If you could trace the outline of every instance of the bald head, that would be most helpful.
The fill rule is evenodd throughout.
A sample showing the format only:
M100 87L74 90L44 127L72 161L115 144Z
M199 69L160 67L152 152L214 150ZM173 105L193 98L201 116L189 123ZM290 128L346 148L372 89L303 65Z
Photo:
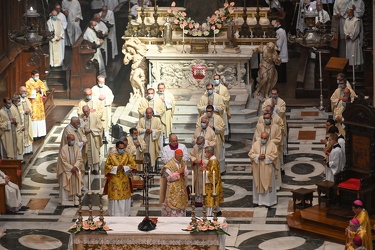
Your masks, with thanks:
M178 138L176 134L170 134L169 138L169 142L171 146L176 147L178 144Z
M82 107L82 110L86 117L88 117L90 114L90 107L86 105Z
M261 135L261 139L263 139L268 140L269 134L266 132L262 132Z

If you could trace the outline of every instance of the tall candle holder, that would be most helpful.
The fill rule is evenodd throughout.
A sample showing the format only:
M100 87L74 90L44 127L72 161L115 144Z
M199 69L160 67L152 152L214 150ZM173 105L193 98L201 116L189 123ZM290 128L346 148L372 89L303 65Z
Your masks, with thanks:
M212 52L213 54L217 54L216 45L216 41L214 41L213 44L213 51Z
M185 49L185 41L182 41L182 49L181 53L184 53L182 54L187 53Z
M191 220L190 225L195 226L197 225L196 215L195 206L195 197L196 197L195 193L191 193L190 195L191 199L191 209L192 207L191 216L192 216Z
M92 206L92 197L93 193L90 192L87 194L89 198L89 206L88 204L89 208L89 215L88 220L89 224L92 223L93 223L93 218L92 211L93 213Z
M206 194L202 194L203 200L203 222L205 223L207 220L207 213L206 200L207 194L205 193Z
M100 202L99 206L99 210L100 214L99 219L101 222L103 227L106 223L104 220L104 215L103 217L104 212L103 207L103 193L99 193Z
M145 15L143 3L141 9L141 13L140 18L141 16L141 22L138 34L138 36L142 37L146 37L147 35L146 27L144 19L145 19Z
M214 200L213 211L213 221L217 221L218 220L217 217L217 210L216 201L218 194L216 193L212 193L211 196L212 196Z
M82 193L80 194L76 194L76 195L78 198L79 203L78 212L78 218L77 225L80 229L81 228L83 223L82 210L82 199L83 195Z

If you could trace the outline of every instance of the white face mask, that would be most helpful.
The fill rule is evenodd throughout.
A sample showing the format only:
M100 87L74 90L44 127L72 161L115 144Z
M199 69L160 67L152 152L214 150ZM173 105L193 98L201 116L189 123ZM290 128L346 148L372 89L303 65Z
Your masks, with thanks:
M154 97L154 95L152 94L148 94L147 98L150 100L152 100Z

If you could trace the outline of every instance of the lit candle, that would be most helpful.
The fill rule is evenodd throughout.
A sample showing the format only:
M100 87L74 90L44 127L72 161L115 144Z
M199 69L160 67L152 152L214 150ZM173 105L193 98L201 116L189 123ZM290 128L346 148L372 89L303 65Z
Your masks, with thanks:
M82 171L78 170L78 181L80 184L82 179L81 175L81 172ZM81 195L81 188L78 189L78 194Z
M101 174L101 170L99 170L99 193L101 193L102 189L102 181Z
M192 194L195 194L194 183L194 170L192 170Z
M216 41L216 36L215 31L216 27L215 26L213 30L214 36L214 44Z
M216 193L215 182L215 169L213 172L213 195L217 194Z
M203 171L203 195L207 194L205 192L205 180L206 182L205 177L206 171Z
M88 193L91 194L91 172L89 169L88 178L88 189L89 187Z
M183 25L182 38L183 38L182 42L184 43L184 27L185 27L183 23L182 27Z

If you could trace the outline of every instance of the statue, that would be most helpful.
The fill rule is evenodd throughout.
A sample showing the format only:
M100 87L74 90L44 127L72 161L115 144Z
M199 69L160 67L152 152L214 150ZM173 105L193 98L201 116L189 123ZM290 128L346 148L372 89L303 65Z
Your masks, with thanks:
M237 31L236 25L233 19L233 17L231 17L227 27L227 35L228 45L226 45L223 51L225 53L239 53L241 52L239 47L236 45L234 41L236 37L235 36L235 35Z
M278 74L274 64L279 65L281 64L281 60L276 51L276 46L273 42L269 42L266 46L261 45L254 51L262 54L262 59L259 65L259 68L257 80L257 87L254 93L254 97L262 95L260 98L264 100L269 93L271 89L276 83L278 79Z
M124 64L127 65L132 61L130 76L130 82L133 89L133 93L131 93L130 101L134 98L144 97L145 89L147 82L146 74L147 70L147 65L145 56L147 49L145 45L137 38L131 38L124 43L122 51L124 55Z

